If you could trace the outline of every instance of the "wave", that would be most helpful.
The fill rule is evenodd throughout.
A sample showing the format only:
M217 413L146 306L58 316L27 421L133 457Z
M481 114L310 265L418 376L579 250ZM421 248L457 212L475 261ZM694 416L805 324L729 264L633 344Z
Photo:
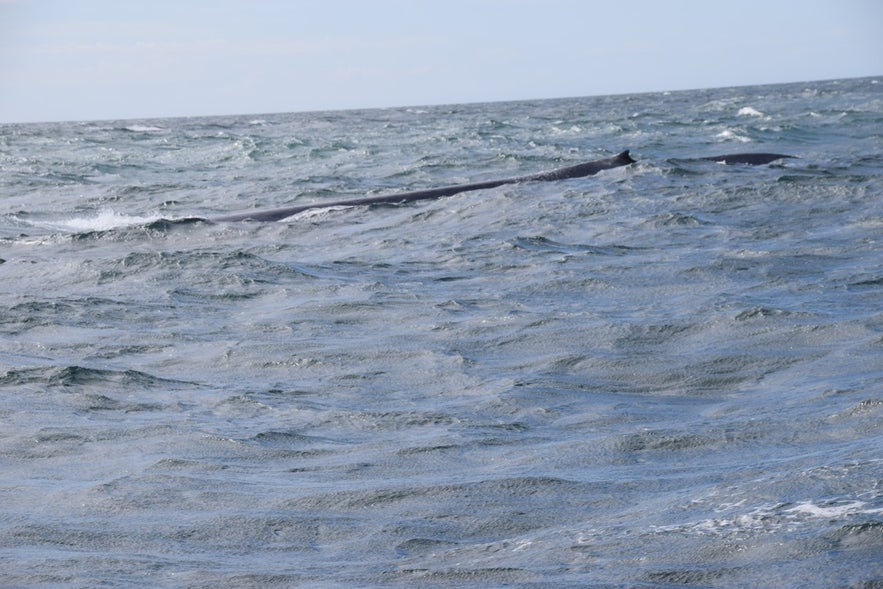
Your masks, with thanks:
M877 507L872 503L854 498L841 497L829 500L807 500L797 503L780 503L760 506L752 509L747 509L740 503L720 508L718 515L712 518L696 521L665 526L650 526L654 533L693 533L722 536L726 534L764 531L769 532L778 528L787 528L793 530L814 520L824 520L830 523L848 523L856 517L867 516L878 516L883 512L883 508Z
M111 209L106 209L90 216L76 217L48 222L44 221L35 224L36 226L75 233L81 235L87 235L128 228L144 228L150 230L166 230L179 225L188 225L201 222L207 222L207 220L199 217L174 217L170 218L157 213L145 215L130 215L119 213Z
M738 116L764 117L766 116L765 114L752 107L743 107L737 112Z
M158 387L165 389L174 388L189 388L193 386L193 382L164 378L133 369L119 370L93 368L77 365L68 366L50 366L8 370L0 376L0 385L11 386L39 383L49 388L58 387L91 386L105 386L117 391L131 388L137 390Z
M139 133L162 132L167 130L163 128L155 126L134 124L123 127L121 130L130 132Z
M128 227L145 225L161 220L162 216L158 214L146 215L130 215L119 213L111 209L105 209L89 216L74 217L46 222L35 223L35 225L51 229L80 233L84 232L103 231Z
M725 129L717 134L716 138L727 141L735 141L743 143L747 143L752 141L752 139L736 130L732 129Z

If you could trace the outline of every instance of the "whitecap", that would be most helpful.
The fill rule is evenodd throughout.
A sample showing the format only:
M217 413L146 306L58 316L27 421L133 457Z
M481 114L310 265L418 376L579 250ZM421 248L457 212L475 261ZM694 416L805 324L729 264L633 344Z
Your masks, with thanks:
M867 503L857 500L840 504L825 506L815 504L810 501L806 501L798 504L794 507L784 511L798 515L803 515L808 517L828 519L835 519L859 513L868 514L883 513L883 509L865 509Z
M750 138L739 134L734 131L730 129L726 129L715 136L722 139L733 140L745 143L752 141Z
M133 132L157 132L166 131L163 128L154 126L146 125L141 125L136 124L123 127L123 130Z
M157 214L144 216L136 215L127 215L118 213L110 209L100 211L94 215L86 217L74 217L50 223L55 228L79 232L92 231L103 231L117 228L144 225L158 220L163 217Z
M738 112L738 116L764 117L764 113L757 110L752 107L741 107Z

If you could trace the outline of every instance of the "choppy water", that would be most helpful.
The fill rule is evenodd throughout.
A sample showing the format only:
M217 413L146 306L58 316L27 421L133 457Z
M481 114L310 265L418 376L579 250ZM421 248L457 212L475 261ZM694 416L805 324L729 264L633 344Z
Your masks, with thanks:
M643 586L652 587L875 587L883 585L883 91L880 78L702 91L442 107L230 117L0 126L0 554L0 585L11 587ZM309 212L279 223L213 223L190 219L325 198L353 197L526 174L610 155L628 148L640 163L589 178L508 186L422 203ZM727 166L688 158L744 151L775 151L800 157L766 166Z

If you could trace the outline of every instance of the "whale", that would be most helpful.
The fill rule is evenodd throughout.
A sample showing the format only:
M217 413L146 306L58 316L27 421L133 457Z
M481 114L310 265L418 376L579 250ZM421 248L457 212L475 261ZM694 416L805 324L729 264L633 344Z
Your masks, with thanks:
M773 153L738 153L734 154L723 155L703 157L697 159L712 161L729 165L736 164L759 165L764 165L781 159L794 158L795 156Z
M607 158L554 169L550 171L523 176L447 186L438 188L343 200L322 201L274 209L252 211L214 217L210 221L223 222L252 221L261 222L279 221L308 210L337 207L360 206L383 204L393 205L440 198L454 195L465 192L489 189L505 185L541 181L553 181L591 176L603 171L636 163L627 149L614 156Z
M321 201L267 210L257 210L213 217L208 220L215 222L232 222L245 221L268 222L279 221L305 211L338 207L367 206L381 204L395 205L450 196L465 192L489 189L505 185L539 181L552 181L591 176L603 171L636 163L627 149L612 157L554 169L550 171L515 177L462 184L376 196L349 199ZM761 165L796 156L776 153L735 153L722 155L693 158L689 161L712 161L729 165L738 164Z

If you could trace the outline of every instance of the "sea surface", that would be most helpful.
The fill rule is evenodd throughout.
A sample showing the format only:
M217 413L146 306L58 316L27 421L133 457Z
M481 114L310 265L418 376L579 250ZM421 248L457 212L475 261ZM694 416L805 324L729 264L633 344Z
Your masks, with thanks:
M0 586L61 588L426 587L883 587L883 77L780 85L537 101L244 116L0 125ZM209 221L224 214L524 175L613 155L628 148L638 163L586 178L509 185L420 203L313 210L273 223ZM762 166L725 165L694 158L754 150L797 156Z

